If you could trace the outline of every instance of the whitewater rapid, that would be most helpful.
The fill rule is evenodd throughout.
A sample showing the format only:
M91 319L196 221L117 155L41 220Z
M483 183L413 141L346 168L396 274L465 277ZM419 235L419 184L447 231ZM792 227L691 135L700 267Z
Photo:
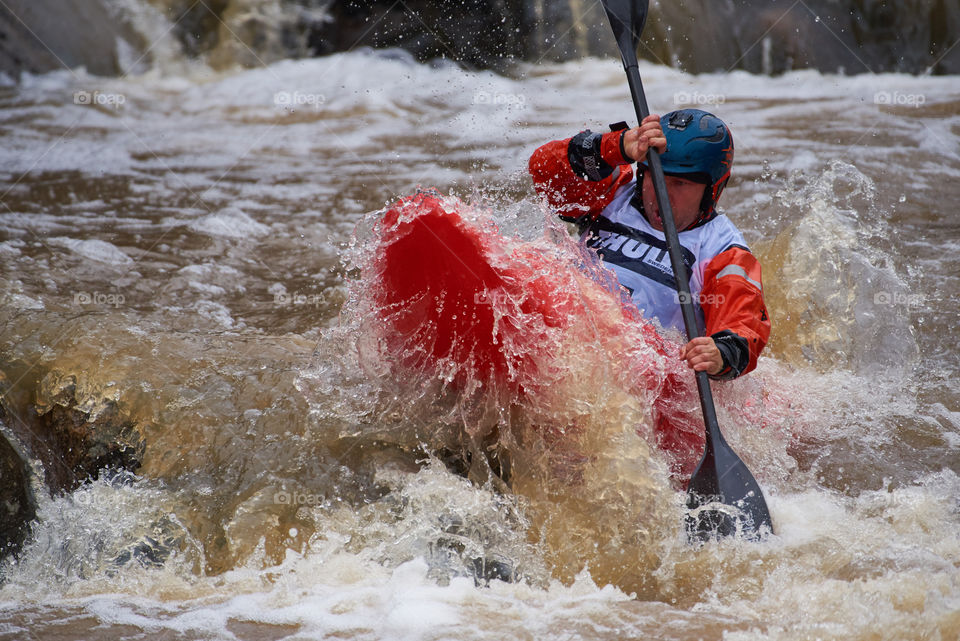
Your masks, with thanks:
M364 294L358 271L378 209L421 186L433 186L488 209L505 233L536 240L560 233L532 192L525 170L528 155L540 143L629 118L632 108L619 63L608 59L523 67L517 78L413 62L401 52L357 52L217 74L203 67L113 80L67 71L26 77L0 91L0 194L0 366L7 378L5 429L27 443L39 407L113 408L136 428L146 448L136 471L72 485L61 481L56 455L34 454L35 521L18 557L4 560L0 590L0 636L10 638L568 639L953 639L960 633L960 476L960 389L957 384L958 228L949 207L960 198L960 95L955 78L793 72L772 79L741 73L693 76L645 63L641 71L654 112L688 104L718 112L734 131L738 157L723 204L761 260L775 334L755 375L717 391L721 403L750 405L756 423L739 425L721 410L724 431L764 487L778 533L762 544L731 540L691 549L681 534L682 494L670 488L665 462L597 413L596 432L637 449L620 451L597 443L597 455L619 473L597 480L594 493L536 486L511 494L458 477L437 459L462 424L455 399L406 388L361 364ZM478 555L507 561L523 576L518 583L473 581L468 563ZM619 373L603 370L576 400L590 407ZM649 488L649 520L624 521L637 487Z

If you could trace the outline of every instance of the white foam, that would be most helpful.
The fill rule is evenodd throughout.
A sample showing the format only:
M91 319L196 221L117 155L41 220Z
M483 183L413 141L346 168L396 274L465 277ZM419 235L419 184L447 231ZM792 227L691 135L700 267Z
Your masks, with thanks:
M266 235L271 231L269 227L256 221L240 209L233 207L228 207L216 213L210 214L192 222L187 226L195 231L212 236L235 239L254 238Z
M46 241L52 245L63 247L80 256L89 259L112 265L131 265L135 262L124 252L109 242L96 239L78 239L67 237L53 237Z
M31 297L17 292L9 292L0 296L0 302L5 305L11 308L26 311L43 311L46 307L43 301Z
M8 257L18 257L21 253L20 248L25 247L25 242L18 239L16 240L11 240L0 242L0 255L5 255Z
M243 273L230 266L210 262L208 263L186 266L177 271L171 280L170 286L175 289L182 287L184 283L190 288L213 296L221 296L227 293L238 294L244 293L246 289L243 283Z
M596 586L587 570L567 585L551 582L475 587L470 579L436 580L427 551L435 505L477 510L479 526L501 525L491 494L438 470L401 494L398 511L379 521L367 512L338 529L325 512L316 538L275 567L261 555L220 576L194 575L194 562L171 561L158 570L100 565L108 550L123 549L158 504L171 515L184 508L162 493L91 486L43 503L33 540L16 566L7 566L0 594L4 615L32 607L81 610L107 626L129 625L155 636L224 637L235 621L293 626L295 637L448 638L590 638L656 638L663 628L751 639L808 637L861 638L949 616L958 610L956 484L948 475L920 478L915 485L848 496L822 487L782 453L791 444L848 439L875 454L897 437L894 412L910 417L919 411L911 392L877 384L875 350L865 349L864 374L840 370L820 373L765 358L754 376L765 399L783 409L782 415L764 416L774 435L744 424L726 429L756 459L779 534L763 545L731 541L698 549L662 540L664 564L650 580L664 587L655 598L686 600L685 609L634 601L617 588ZM102 80L77 71L26 76L0 117L9 130L0 154L3 168L17 177L29 171L18 198L46 185L41 172L78 172L81 181L106 176L130 178L129 197L162 220L123 219L99 189L85 202L29 202L37 211L0 212L3 228L30 240L0 243L2 259L45 280L50 267L32 236L54 235L47 243L104 265L127 266L133 261L108 239L119 223L161 233L184 228L218 239L277 242L333 258L365 203L361 196L340 193L336 176L348 175L385 199L417 183L510 183L529 194L525 166L535 145L634 116L619 61L591 59L566 64L526 66L520 79L420 65L391 54L355 52L255 69L174 77ZM890 159L903 144L881 134L895 130L925 146L913 186L931 190L957 176L956 113L916 118L875 104L876 93L893 90L925 97L926 106L956 101L956 78L891 75L845 77L806 71L770 78L738 72L695 76L643 63L641 70L652 108L661 113L676 106L680 91L722 101L710 107L729 122L737 135L739 172L760 174L765 158L779 175L798 170L815 178L836 157L882 173L903 167ZM258 280L242 266L260 252L238 243L222 255L195 258L173 236L163 239L172 261L154 273L141 269L150 284L191 295L181 306L163 308L194 330L243 330L230 308L216 299L251 291L286 296L290 283ZM70 96L79 89L121 93L127 98L121 110L75 105ZM29 310L44 309L43 286L29 292L10 285L2 304ZM744 208L769 206L778 181L742 185ZM934 406L946 447L960 448L957 413ZM309 409L309 421L353 429L326 405ZM816 226L817 238L853 243L861 226L842 234ZM323 395L345 394L342 372L332 371ZM157 338L150 320L126 328L146 341ZM856 146L838 142L831 127L865 137ZM275 103L282 91L308 101L290 108ZM218 488L191 486L201 507ZM348 401L364 406L376 390L362 389ZM324 278L323 266L309 265L313 279ZM731 623L768 632L728 631ZM810 228L790 210L782 216ZM849 211L830 224L848 225ZM272 406L256 422L272 420Z
M209 319L225 329L233 329L235 326L235 321L232 316L229 308L222 304L208 300L196 301L191 308L202 318Z

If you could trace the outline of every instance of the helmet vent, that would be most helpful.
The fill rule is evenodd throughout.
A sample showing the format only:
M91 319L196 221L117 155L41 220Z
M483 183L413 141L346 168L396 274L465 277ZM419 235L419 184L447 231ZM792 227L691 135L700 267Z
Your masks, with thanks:
M685 130L688 125L692 122L694 117L692 113L684 110L676 111L671 114L668 121L668 129Z

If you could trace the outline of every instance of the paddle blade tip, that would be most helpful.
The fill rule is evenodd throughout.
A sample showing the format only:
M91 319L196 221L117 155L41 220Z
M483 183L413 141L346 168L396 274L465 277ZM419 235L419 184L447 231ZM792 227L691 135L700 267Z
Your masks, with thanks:
M759 502L748 497L732 505L721 501L704 502L688 496L688 512L685 518L685 529L689 543L703 543L731 537L741 538L753 542L761 542L774 532L771 518L761 496Z
M628 41L635 51L646 22L649 6L649 0L600 0L602 4L610 22L615 36L621 49Z

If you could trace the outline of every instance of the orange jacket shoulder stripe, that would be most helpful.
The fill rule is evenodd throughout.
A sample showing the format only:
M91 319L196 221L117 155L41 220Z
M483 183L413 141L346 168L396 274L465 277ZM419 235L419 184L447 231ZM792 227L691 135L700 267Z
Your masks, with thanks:
M771 329L769 318L763 299L759 261L744 247L733 244L714 256L705 266L701 290L695 294L703 313L706 335L712 336L720 348L727 367L713 378L728 379L747 373L756 367L758 357L768 341ZM529 170L536 189L564 219L587 223L594 221L613 200L618 190L633 179L634 172L620 145L622 131L601 135L586 131L574 137L550 142L535 150L529 161Z
M749 351L749 363L736 375L741 375L755 369L759 355L769 340L771 325L763 298L760 262L747 249L734 246L718 254L706 265L700 299L704 315L706 334L712 335L727 329L745 340Z

